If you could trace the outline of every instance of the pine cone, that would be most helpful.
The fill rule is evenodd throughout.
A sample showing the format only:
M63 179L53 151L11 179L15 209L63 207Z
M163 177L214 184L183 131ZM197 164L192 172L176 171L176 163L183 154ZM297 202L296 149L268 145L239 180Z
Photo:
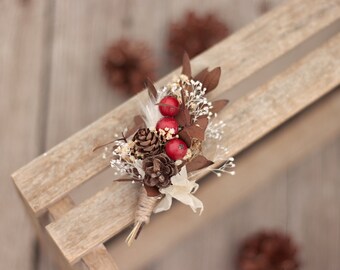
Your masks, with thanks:
M143 160L143 170L145 171L144 184L148 186L156 186L162 188L168 187L171 183L171 177L178 173L178 169L174 162L164 153L162 153L155 156L150 156Z
M136 158L140 157L143 158L155 155L160 153L162 149L161 148L161 142L156 132L151 131L147 128L142 128L137 131L133 137L134 147L133 152Z
M174 59L176 63L180 63L184 52L187 52L190 58L192 58L209 48L227 36L229 31L226 25L218 19L216 15L212 14L208 14L200 16L193 12L188 12L185 16L182 22L173 23L170 28L169 40L168 41L168 48L169 52Z
M145 44L141 42L135 42L123 39L115 43L109 48L104 57L104 68L109 84L111 84L113 88L117 88L126 91L131 95L135 94L143 89L146 77L155 80L155 63L153 59L151 49Z
M294 270L299 269L299 263L297 257L297 247L288 236L278 232L260 232L245 240L239 252L237 265L237 269L242 270Z

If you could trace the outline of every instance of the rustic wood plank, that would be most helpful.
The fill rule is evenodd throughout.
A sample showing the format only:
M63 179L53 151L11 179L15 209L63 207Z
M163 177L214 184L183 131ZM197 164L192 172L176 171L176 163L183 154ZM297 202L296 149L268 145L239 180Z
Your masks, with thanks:
M324 45L263 86L251 93L241 98L219 115L226 121L225 133L228 134L228 140L224 141L225 146L229 146L230 154L234 155L247 147L281 124L339 84L340 80L340 49L338 45L340 41L340 33ZM132 221L136 202L137 186L129 184L116 183L100 192L67 214L58 221L47 226L47 229L68 260L73 263L94 246L108 239L120 231Z
M319 200L315 194L312 199L316 201L308 208L311 198L300 193L306 188L316 191L320 185L314 186L309 182L309 178L299 180L297 176L291 177L290 168L299 166L301 160L313 155L330 142L339 140L340 134L340 124L337 118L340 112L340 89L337 89L267 136L241 154L237 156L237 172L235 176L231 177L227 175L223 178L218 178L213 174L204 179L196 195L205 203L205 212L200 216L196 216L185 206L177 203L172 210L166 213L155 216L132 247L127 247L124 242L127 232L111 240L107 245L110 253L116 256L118 265L130 270L141 269L161 269L176 265L176 259L183 269L207 269L198 265L193 261L198 260L205 266L209 260L213 269L222 269L221 264L226 269L233 269L233 260L240 241L254 230L272 227L286 230L288 220L288 230L301 245L301 253L305 262L319 250L313 245L309 246L310 233L306 236L305 229L314 224L314 242L318 238L323 239L325 248L326 241L330 242L333 236L329 235L325 237L322 232L317 230L320 219L305 219L304 210L318 214L314 210L316 202L325 201L325 197ZM335 245L331 244L327 248L333 256L330 264L338 261L334 258L338 245L334 238ZM338 228L336 219L329 218L329 223L325 229L329 228L334 232ZM328 175L336 175L336 166L330 164L332 171ZM296 205L300 205L304 202L306 208L293 210ZM286 209L285 195L288 195L287 200L293 200ZM338 186L331 183L324 189L331 189ZM311 261L329 257L323 254ZM320 206L319 210L328 209L328 202L324 204L324 208ZM187 255L185 259L180 255L181 251ZM294 185L295 180L305 183ZM286 178L290 181L287 191ZM333 205L331 212L335 210L337 204ZM339 158L334 158L334 163L338 162ZM166 226L168 233L163 233ZM300 195L306 199L299 200ZM308 254L303 253L306 247ZM197 249L193 246L202 247Z
M262 17L254 23L194 60L194 67L198 69L204 66L210 66L221 65L222 69L229 76L223 76L219 88L214 91L215 95L221 94L223 90L232 87L279 56L293 48L304 40L335 21L340 16L339 7L336 1L327 1L315 0L311 3L292 0L269 14ZM146 98L145 92L136 96L116 110L106 115L96 122L59 145L50 150L47 154L36 159L30 164L21 169L13 175L19 188L35 213L40 214L51 204L59 199L68 192L105 168L108 164L96 154L91 152L93 146L100 136L102 141L108 141L115 132L123 128L122 123L129 123L130 115L136 113L137 106L131 106ZM163 84L172 74L158 83ZM221 55L221 51L229 53ZM51 123L55 122L50 119Z
M1 128L0 137L0 176L1 180L0 195L0 211L1 215L0 228L0 269L27 270L34 268L34 250L35 234L15 190L13 184L9 179L9 174L39 154L40 123L42 90L41 86L44 66L43 58L46 44L45 39L45 28L46 20L45 13L47 5L46 1L40 0L35 1L29 6L22 5L20 1L5 0L0 2L0 124Z
M339 252L340 248L340 220L339 201L340 183L339 179L340 171L339 163L340 159L340 135L334 140L329 145L318 151L315 149L307 159L288 170L288 195L289 193L287 227L288 231L294 235L301 248L301 255L304 268L313 270L322 269L337 269L340 264ZM323 121L328 121L333 118L339 118L337 110L329 114L329 118ZM320 123L315 123L315 127L319 128ZM335 124L339 125L339 121Z
M95 247L87 254L82 258L85 267L89 270L106 270L110 269L114 270L118 269L117 266L111 256L107 251L107 250L103 244L101 244ZM69 196L67 196L49 208L49 213L53 220L57 220L61 218L67 212L74 208L75 204Z
M101 244L93 249L90 253L86 254L82 259L86 265L89 269L90 270L118 270L118 267L112 257L108 252L106 248L103 244Z

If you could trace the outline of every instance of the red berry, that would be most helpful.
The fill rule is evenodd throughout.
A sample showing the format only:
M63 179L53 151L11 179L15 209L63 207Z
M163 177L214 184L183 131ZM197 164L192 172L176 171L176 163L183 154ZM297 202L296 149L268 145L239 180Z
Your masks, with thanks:
M167 131L166 129L174 129L175 133L173 134L177 134L178 132L178 124L176 120L174 118L170 117L165 117L161 119L157 122L156 128L157 130L161 129Z
M183 140L175 138L171 140L166 143L165 148L166 153L171 159L176 160L182 159L186 154L188 148L186 144Z
M165 116L175 116L178 114L179 110L179 104L178 99L172 96L166 96L168 97L164 97L159 103L159 109L162 115Z

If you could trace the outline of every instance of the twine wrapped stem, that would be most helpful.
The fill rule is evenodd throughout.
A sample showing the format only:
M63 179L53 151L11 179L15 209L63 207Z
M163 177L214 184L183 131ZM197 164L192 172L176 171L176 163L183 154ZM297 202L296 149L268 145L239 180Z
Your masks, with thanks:
M153 210L155 207L157 202L160 198L160 196L156 196L152 197L148 196L144 187L142 187L140 193L139 199L136 212L135 213L135 223L133 228L126 240L126 242L130 247L134 240L138 238L138 236L144 225L149 223L151 214L152 214Z

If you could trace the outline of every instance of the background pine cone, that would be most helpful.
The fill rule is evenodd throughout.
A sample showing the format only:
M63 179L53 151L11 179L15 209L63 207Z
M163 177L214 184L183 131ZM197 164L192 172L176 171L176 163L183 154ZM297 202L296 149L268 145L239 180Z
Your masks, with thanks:
M178 169L174 162L164 153L162 153L155 156L150 156L143 160L143 170L145 171L144 184L148 186L156 186L160 188L164 188L170 186L171 182L170 178L178 173Z
M147 128L142 128L137 131L133 137L134 147L133 151L136 158L137 157L144 158L148 156L152 156L160 153L162 149L161 148L161 143L160 139L157 134L157 133L151 131Z
M187 52L190 58L192 58L209 48L227 36L229 31L226 25L213 14L208 14L200 16L193 12L187 12L182 22L173 23L170 28L168 44L168 49L171 56L173 57L176 64L180 63L184 52Z
M297 248L288 235L278 232L259 232L246 239L243 243L239 251L237 265L237 269L242 270L294 270L299 269L299 263L297 257Z
M108 50L104 58L104 68L108 82L114 88L126 91L130 96L135 94L143 89L146 78L155 79L155 71L156 65L153 59L151 50L147 45L142 42L135 42L123 39L122 39L112 45Z

